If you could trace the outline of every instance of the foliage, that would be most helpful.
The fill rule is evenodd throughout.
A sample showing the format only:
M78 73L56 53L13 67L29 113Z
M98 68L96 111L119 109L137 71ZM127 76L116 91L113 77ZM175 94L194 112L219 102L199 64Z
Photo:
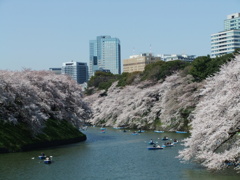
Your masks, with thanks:
M192 126L191 137L185 140L185 144L186 148L182 151L180 151L179 157L186 161L193 160L200 162L204 166L210 169L219 170L227 167L229 162L236 165L240 163L240 137L237 135L240 131L240 115L239 111L240 103L239 99L240 95L240 55L236 59L229 62L221 67L220 72L211 77L207 78L206 84L200 93L202 97L201 101L197 105L194 111L194 116L190 126ZM239 169L240 165L235 167Z
M106 92L113 83L114 82L118 81L118 86L123 87L127 85L129 85L139 76L140 72L127 73L123 73L120 75L115 75L111 73L107 72L96 72L94 76L92 76L88 83L88 87L85 93L85 94L90 95L94 93L94 88L98 89L99 90L106 90Z
M204 56L198 57L192 62L188 73L192 75L194 77L195 81L197 81L199 82L203 80L217 72L218 72L221 66L232 59L234 58L233 54L228 54L223 56L214 58L210 58L210 56Z
M117 81L114 79L110 79L106 82L104 82L104 81L99 83L98 88L100 90L106 90L111 86L114 81Z
M125 72L120 75L122 76L119 76L118 82L117 86L124 87L124 86L132 84L135 79L140 75L140 72L136 72L128 73Z
M170 62L159 61L154 63L148 64L145 68L144 72L137 72L127 73L125 72L120 75L113 75L112 73L99 71L95 73L95 75L91 77L88 83L88 88L86 92L87 96L93 93L92 87L96 88L99 90L107 90L111 86L113 82L118 81L118 85L116 86L123 87L127 85L130 85L140 77L143 80L157 80L164 79L168 76L175 72L182 69L188 65L189 63L182 61L178 60L176 61L168 61Z
M93 88L100 90L107 90L111 86L113 82L118 81L118 85L116 86L123 87L127 85L131 85L134 81L139 82L138 79L139 78L144 81L145 80L150 80L154 81L163 80L168 76L172 75L174 73L181 71L182 76L186 76L189 74L193 76L195 81L200 82L210 76L219 71L220 67L225 63L231 60L238 52L237 49L234 53L225 55L220 57L212 58L208 55L209 56L202 56L198 57L191 63L179 60L164 62L166 61L159 61L146 65L144 72L138 72L128 73L124 72L120 75L115 75L111 73L107 72L102 72L100 71L96 72L94 76L92 76L88 83L88 88L85 94L90 95L94 93Z
M97 71L94 76L92 76L88 82L88 87L92 87L97 88L100 90L104 90L103 89L107 90L112 84L112 82L116 81L118 77L118 76L113 74L109 72L105 72Z
M185 67L189 65L189 64L190 63L178 60L177 60L175 61L167 61L169 62L159 61L154 63L148 64L145 68L145 69L142 74L142 80L157 80L164 79L168 76L169 76L174 73L180 70L185 68Z

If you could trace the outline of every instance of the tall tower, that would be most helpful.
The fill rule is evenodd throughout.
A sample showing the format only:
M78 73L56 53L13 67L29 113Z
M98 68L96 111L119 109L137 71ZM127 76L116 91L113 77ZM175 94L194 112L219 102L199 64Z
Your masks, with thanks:
M234 14L228 15L226 20L224 20L224 31L217 33L211 35L211 57L215 57L230 53L234 52L235 49L240 48L240 13L236 13Z
M121 53L120 40L117 38L113 38L110 36L97 36L96 40L90 40L89 45L90 56L90 60L89 64L90 66L89 71L89 75L90 77L94 75L95 71L102 69L109 70L110 70L111 73L116 74L121 74Z

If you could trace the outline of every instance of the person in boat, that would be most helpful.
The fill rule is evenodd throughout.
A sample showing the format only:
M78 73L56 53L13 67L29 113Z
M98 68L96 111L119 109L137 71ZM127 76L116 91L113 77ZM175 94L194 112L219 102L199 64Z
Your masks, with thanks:
M153 145L154 149L156 146L155 142Z
M174 139L174 142L177 142L177 139Z
M151 145L153 142L152 138L150 141Z
M164 136L163 140L168 140L168 137L166 136Z
M46 155L42 152L41 151L41 156L44 157Z

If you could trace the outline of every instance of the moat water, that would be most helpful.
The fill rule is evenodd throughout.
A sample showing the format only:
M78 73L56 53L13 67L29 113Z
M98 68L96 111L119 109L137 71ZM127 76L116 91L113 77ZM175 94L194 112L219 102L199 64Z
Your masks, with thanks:
M98 127L93 127L84 132L87 136L87 141L74 144L27 152L3 154L0 154L0 180L109 180L113 179L116 180L120 179L133 180L197 180L240 180L240 175L230 168L226 170L218 172L209 172L204 168L197 164L191 163L186 164L182 163L176 157L183 147L180 142L173 147L169 147L161 150L148 150L148 141L152 139L163 145L162 137L167 136L173 139L175 138L179 140L186 138L189 134L165 133L156 133L152 131L147 131L138 135L132 135L132 131L123 132L119 130L111 128L107 128L106 133L102 133ZM44 161L37 159L41 152L53 157L53 163L48 165L42 162Z

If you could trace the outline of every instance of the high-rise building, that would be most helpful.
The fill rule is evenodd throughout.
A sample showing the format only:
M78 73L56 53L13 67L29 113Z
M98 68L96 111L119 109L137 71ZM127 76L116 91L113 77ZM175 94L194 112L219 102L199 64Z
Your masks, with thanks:
M226 20L224 20L224 31L232 30L236 29L240 29L240 13L236 13L234 14L228 15Z
M228 15L226 20L224 22L224 31L217 33L211 35L211 56L214 57L220 56L226 54L234 52L235 49L240 48L240 13L236 13L234 14Z
M130 56L130 58L128 59L124 59L123 62L123 72L127 72L129 73L138 71L140 72L144 71L146 65L152 63L162 60L161 59L160 57L155 57L150 53L142 53L144 54Z
M84 84L83 83L88 81L88 68L87 63L79 62L66 62L62 64L62 74L66 74L70 76L80 84Z
M89 71L89 75L90 77L94 75L94 72L100 69L105 69L110 70L111 73L116 74L121 74L121 53L120 40L117 38L113 38L110 36L97 36L96 40L90 40L89 45L90 54Z

